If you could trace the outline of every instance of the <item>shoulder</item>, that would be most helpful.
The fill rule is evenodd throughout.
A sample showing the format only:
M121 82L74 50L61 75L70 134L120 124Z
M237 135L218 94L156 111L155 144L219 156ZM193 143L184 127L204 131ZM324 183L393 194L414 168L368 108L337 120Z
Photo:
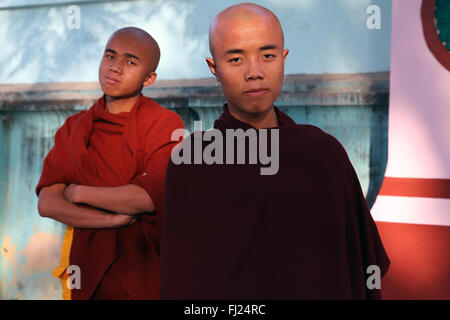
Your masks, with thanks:
M292 141L291 145L295 147L301 147L304 152L311 152L325 156L344 158L347 158L347 153L340 141L330 134L327 133L317 126L302 124L298 124L285 129L279 139L284 139Z
M160 130L165 128L168 129L184 128L182 119L177 113L166 108L165 108L150 98L146 97L147 101L140 109L138 115L138 122L140 127L144 128L145 132L151 129L156 129Z
M314 141L323 143L324 146L340 151L344 150L344 149L342 145L338 139L337 139L332 135L328 133L327 133L318 127L313 125L302 125L305 127L304 130L309 132L310 134L310 138Z
M67 117L63 125L58 129L57 133L63 133L70 134L74 126L81 121L83 121L83 115L85 115L87 111L88 110L84 110Z
M287 136L292 137L296 140L303 140L309 142L319 142L332 145L340 145L339 141L331 135L327 133L320 128L316 126L307 124L296 124L296 125L283 128L283 134Z
M80 120L82 117L87 111L88 110L84 110L67 117L66 122L68 124L72 124Z
M147 100L145 104L139 109L137 116L137 131L147 149L159 148L161 145L165 145L172 142L173 133L178 129L184 129L183 121L180 116L176 113L163 107L156 102L149 98L146 98Z

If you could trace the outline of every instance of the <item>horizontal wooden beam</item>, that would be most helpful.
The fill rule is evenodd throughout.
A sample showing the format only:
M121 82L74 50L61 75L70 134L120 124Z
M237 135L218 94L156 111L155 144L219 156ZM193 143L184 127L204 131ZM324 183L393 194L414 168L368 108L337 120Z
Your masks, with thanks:
M276 103L279 106L352 105L380 105L388 103L389 91L389 72L378 72L376 73L352 74L286 75L281 94ZM103 94L98 82L85 82L81 83L48 83L0 85L0 110L18 111L23 110L75 110L87 108ZM144 94L169 107L214 107L221 106L224 102L222 90L219 83L213 78L159 80L153 85L143 90Z

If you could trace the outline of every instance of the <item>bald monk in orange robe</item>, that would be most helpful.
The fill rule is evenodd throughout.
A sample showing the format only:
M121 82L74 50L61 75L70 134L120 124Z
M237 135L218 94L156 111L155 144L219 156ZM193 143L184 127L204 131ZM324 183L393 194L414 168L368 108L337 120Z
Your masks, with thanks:
M172 131L183 127L182 119L177 114L162 107L141 93L142 88L153 84L157 76L155 71L159 62L160 52L157 42L144 30L129 27L116 31L108 41L99 69L99 80L104 95L88 110L70 116L55 135L55 144L45 159L41 178L35 190L39 198L38 209L41 216L54 219L67 225L60 266L54 270L54 275L61 278L64 299L159 299L159 247L165 176L167 163L172 149L176 142L171 141ZM72 265L79 266L81 288L69 286L67 268Z

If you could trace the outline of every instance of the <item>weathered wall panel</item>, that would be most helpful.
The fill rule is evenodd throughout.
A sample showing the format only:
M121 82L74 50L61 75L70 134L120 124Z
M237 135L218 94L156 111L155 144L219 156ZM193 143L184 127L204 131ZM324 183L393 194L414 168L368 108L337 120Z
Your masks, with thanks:
M54 134L68 116L90 106L101 94L97 83L77 83L71 84L0 85L0 242L1 246L0 273L1 286L0 299L60 299L60 282L51 276L52 270L58 263L65 226L55 221L39 217L37 210L37 199L34 190L40 176L43 159L53 145ZM389 73L374 73L354 75L297 75L287 76L280 99L275 103L297 122L316 125L337 138L344 146L357 172L369 204L374 201L384 176L387 154L387 129ZM182 118L187 129L192 132L194 120L202 120L204 129L212 127L214 121L221 113L224 100L219 85L213 78L181 81L160 81L143 92L163 105L176 111Z

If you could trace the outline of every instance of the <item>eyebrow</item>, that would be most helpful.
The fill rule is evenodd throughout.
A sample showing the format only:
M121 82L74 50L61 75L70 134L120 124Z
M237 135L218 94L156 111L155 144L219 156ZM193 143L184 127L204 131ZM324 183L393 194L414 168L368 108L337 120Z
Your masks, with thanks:
M260 46L260 51L268 50L277 49L278 49L278 46L274 44L270 44L272 45L268 45L261 47Z
M225 54L225 55L232 54L242 53L245 51L242 49L230 49L226 51Z
M141 61L141 60L138 56L128 53L124 53L125 56L136 59L136 60ZM116 54L118 53L114 50L108 48L104 50L106 51L104 52L109 52L115 54Z
M225 52L225 55L232 54L239 54L244 52L244 50L242 49L230 49ZM272 44L264 46L263 46L258 49L261 51L276 49L278 48L278 46L273 44Z

